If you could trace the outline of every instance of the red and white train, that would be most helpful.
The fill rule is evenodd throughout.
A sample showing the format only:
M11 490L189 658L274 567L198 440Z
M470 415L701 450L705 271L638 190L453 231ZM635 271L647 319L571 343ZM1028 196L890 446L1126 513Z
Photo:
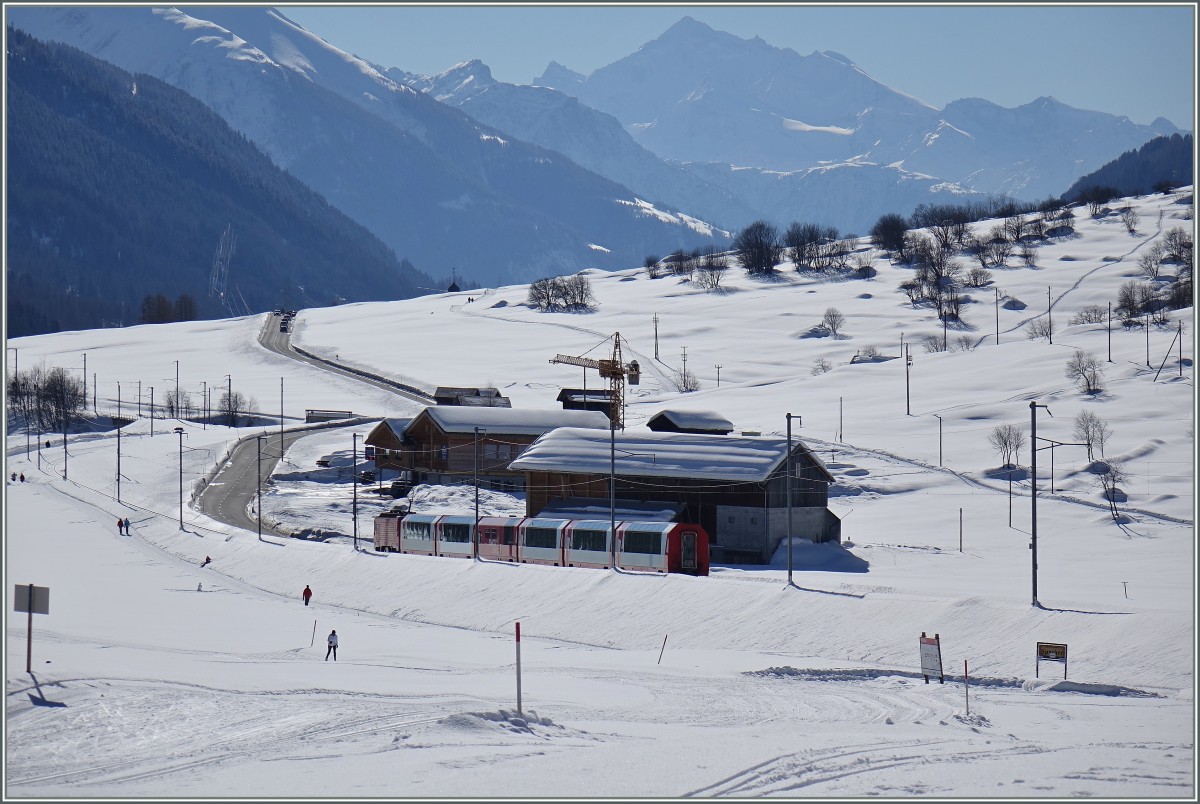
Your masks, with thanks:
M616 523L616 543L614 548L611 523L607 520L503 517L481 517L478 521L478 557L491 560L575 567L611 568L613 564L625 570L702 575L709 574L709 537L700 525L669 522L620 521ZM388 512L374 518L374 550L426 555L474 557L476 544L476 521L473 516L407 514Z

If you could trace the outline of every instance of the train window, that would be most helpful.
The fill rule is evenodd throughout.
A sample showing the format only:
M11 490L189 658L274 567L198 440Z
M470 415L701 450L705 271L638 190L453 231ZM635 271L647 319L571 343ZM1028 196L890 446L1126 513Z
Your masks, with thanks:
M464 543L470 541L470 525L466 524L452 523L444 523L442 526L442 541Z
M430 528L430 523L420 522L403 522L403 532L406 538L415 539L431 539Z
M572 541L571 546L573 550L603 551L607 549L607 530L591 530L575 529L572 534Z
M662 554L662 534L658 532L648 532L628 531L624 534L623 543L623 552L627 553Z
M525 546L539 548L553 548L557 547L557 530L553 528L548 528L528 527L525 533Z

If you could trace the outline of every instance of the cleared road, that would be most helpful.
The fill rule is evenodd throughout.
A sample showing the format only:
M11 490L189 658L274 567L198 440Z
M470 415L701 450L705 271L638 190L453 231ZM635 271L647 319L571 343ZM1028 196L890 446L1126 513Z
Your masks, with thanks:
M239 445L197 498L196 509L218 521L254 532L259 528L256 499L260 480L264 490L274 468L286 451L296 440L312 433L315 427L301 430L285 431L282 437L277 433L263 436L261 450L261 478L258 474L259 450L257 439L250 439ZM290 333L279 332L280 316L267 315L258 339L264 348L281 355L351 379L391 391L404 398L423 403L430 403L432 398L417 391L410 391L382 378L375 378L354 370L341 367L333 362L307 356L295 350L289 342ZM326 426L332 428L361 426L363 419L354 419ZM264 521L261 529L264 535L290 536L292 534L276 532ZM256 514L249 513L252 502Z

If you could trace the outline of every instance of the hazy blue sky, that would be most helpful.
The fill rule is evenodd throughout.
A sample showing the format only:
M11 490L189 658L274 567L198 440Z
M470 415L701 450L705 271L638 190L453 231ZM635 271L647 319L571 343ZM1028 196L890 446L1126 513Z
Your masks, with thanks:
M479 58L499 81L528 84L553 60L585 75L633 52L685 15L742 38L760 37L768 43L806 55L818 50L834 50L848 57L875 80L940 108L961 97L980 97L1010 108L1047 95L1074 107L1125 115L1143 125L1162 115L1181 128L1194 128L1195 68L1195 5L1076 6L772 6L607 5L603 6L485 6L279 7L285 15L338 47L379 65L433 75L459 62Z

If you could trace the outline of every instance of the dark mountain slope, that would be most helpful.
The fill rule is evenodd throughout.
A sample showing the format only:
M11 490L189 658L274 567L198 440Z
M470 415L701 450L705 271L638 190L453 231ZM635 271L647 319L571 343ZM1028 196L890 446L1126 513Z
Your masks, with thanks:
M8 336L136 322L145 295L192 296L201 319L229 314L208 292L214 252L224 228L231 223L238 243L228 277L228 290L238 292L253 312L284 304L309 305L418 296L432 281L398 259L383 243L276 165L214 113L192 97L149 76L130 74L67 46L42 43L11 27L7 32L7 226Z

